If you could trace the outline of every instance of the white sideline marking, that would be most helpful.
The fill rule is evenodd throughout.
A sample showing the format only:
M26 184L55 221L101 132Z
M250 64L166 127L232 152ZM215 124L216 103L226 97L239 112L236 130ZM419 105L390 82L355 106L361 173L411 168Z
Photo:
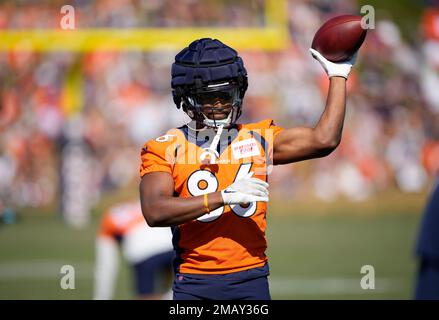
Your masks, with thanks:
M0 262L0 281L10 281L26 279L27 280L33 280L61 278L60 270L63 265L72 265L75 269L75 276L78 278L93 278L93 273L94 263L86 262L77 262L57 260L31 260L27 261L18 261Z
M360 294L394 292L399 291L402 287L403 279L393 278L378 278L375 280L376 290L363 290L360 286L361 275L359 273L358 278L352 277L336 277L314 278L289 277L269 276L270 292L276 295L321 295ZM87 279L92 280L94 276L94 262L84 261L40 260L31 260L29 261L12 261L0 263L0 281L33 280L56 279L60 279L60 270L63 265L71 264L75 269L76 277L80 279Z

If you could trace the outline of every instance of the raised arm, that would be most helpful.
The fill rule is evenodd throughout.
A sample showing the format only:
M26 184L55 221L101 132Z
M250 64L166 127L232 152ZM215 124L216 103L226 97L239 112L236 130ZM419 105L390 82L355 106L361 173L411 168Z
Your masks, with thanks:
M317 52L313 50L312 53L313 57L319 61L329 76L330 82L328 94L325 109L316 126L313 128L300 127L287 129L278 134L274 140L273 155L273 160L274 164L286 164L313 158L323 157L328 155L340 144L345 115L346 105L346 81L351 68L355 61L356 55L349 61L338 63L333 63L327 60Z
M274 164L285 164L313 158L323 157L329 155L340 143L346 107L346 80L342 77L331 77L327 101L324 111L317 125L313 128L299 127L287 129L278 134L274 142L273 154Z

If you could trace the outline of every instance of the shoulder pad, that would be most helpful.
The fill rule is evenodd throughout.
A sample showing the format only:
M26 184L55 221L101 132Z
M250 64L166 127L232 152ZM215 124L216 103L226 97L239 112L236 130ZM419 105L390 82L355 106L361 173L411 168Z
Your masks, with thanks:
M142 152L142 153L148 151L164 155L170 146L171 146L181 139L180 134L180 130L175 129L171 129L165 134L154 139L152 139L146 142L143 147Z

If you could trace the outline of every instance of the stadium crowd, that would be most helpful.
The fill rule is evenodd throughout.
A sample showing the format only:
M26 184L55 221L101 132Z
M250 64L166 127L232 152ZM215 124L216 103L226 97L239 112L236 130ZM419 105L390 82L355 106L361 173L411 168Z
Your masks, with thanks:
M0 54L0 88L1 92L0 131L0 207L39 207L55 201L66 187L64 181L68 175L75 175L73 190L82 189L82 193L93 204L107 191L122 188L137 181L140 146L147 140L163 134L167 128L183 124L187 119L173 104L170 89L170 66L176 52L149 52L40 53L19 51ZM418 31L422 40L415 44L405 40L396 24L391 19L378 19L374 30L370 30L349 83L348 111L342 143L329 157L295 165L276 167L271 176L271 189L274 196L293 198L315 196L326 201L336 200L340 195L360 201L389 188L397 188L404 192L419 192L425 189L439 168L439 12L427 7ZM314 33L325 20L340 13L358 13L358 7L351 1L317 1L301 0L288 3L288 23L291 41L283 51L270 53L262 51L241 52L249 75L249 86L244 103L243 122L272 118L280 125L313 125L321 114L328 83L318 64L313 61L308 51ZM164 27L220 25L235 26L263 26L263 1L232 1L236 5L230 6L230 1L120 1L76 1L77 27ZM22 4L23 8L13 2L8 1L0 3L0 29L58 28L59 8L54 1L51 5L35 2ZM69 111L65 106L66 94L64 84L68 74L75 74L75 70L82 75L78 83L83 87L81 112Z

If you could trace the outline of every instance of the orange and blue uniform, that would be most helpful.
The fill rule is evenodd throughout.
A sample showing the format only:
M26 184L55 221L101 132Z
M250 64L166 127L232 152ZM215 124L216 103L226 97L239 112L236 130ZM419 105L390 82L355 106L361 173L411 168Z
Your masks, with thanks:
M274 124L270 118L257 123L237 125L223 132L217 149L219 156L215 164L209 164L199 158L211 142L204 131L198 131L196 135L186 126L170 130L164 135L145 144L141 153L140 176L156 171L167 172L172 175L175 188L174 193L180 197L189 197L222 190L252 170L255 177L266 181L272 164L273 142L276 136L282 129ZM223 206L189 222L173 227L173 243L177 254L176 265L176 272L180 273L213 275L233 273L264 266L267 260L265 253L267 246L265 231L267 202L256 202L245 207L239 205Z
M96 253L94 299L112 299L116 285L118 264L118 249L119 245L125 259L133 269L137 296L152 295L157 290L156 285L157 281L156 276L165 270L171 271L172 261L174 257L172 246L171 234L168 228L149 228L142 214L140 202L136 201L117 204L108 209L103 216L98 232L96 243Z

